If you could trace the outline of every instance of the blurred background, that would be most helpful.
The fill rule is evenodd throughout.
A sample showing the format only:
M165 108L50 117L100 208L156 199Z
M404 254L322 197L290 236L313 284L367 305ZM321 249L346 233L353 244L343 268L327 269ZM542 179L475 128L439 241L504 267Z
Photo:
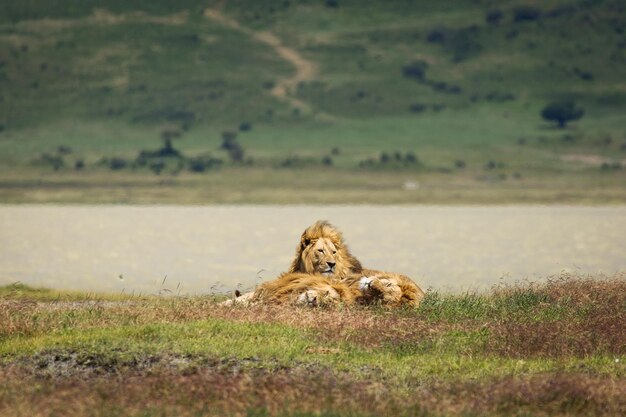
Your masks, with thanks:
M249 288L286 270L302 230L319 218L334 221L365 266L408 273L424 286L456 290L487 287L504 280L536 279L559 273L613 274L625 270L626 190L626 2L615 0L499 0L396 0L102 1L80 0L2 0L0 12L0 247L0 284L20 283L90 290L156 292L166 283L175 291L210 292L218 288Z
M176 1L3 0L0 6L0 202L127 203L624 203L626 196L626 7L623 1L528 1L453 0L442 2L411 0L369 1L332 0Z

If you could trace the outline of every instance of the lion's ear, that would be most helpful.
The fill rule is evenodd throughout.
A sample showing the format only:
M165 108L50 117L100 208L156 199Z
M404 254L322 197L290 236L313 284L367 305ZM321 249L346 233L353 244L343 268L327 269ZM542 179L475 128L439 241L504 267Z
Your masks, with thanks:
M311 241L311 239L307 238L303 238L302 243L302 247L303 249L310 245Z

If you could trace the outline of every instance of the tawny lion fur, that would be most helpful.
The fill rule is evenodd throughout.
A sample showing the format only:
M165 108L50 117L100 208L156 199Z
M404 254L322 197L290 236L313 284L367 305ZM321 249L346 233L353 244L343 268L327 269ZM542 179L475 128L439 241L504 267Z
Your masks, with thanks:
M284 303L292 303L308 305L365 304L379 303L384 305L393 306L405 305L417 307L424 296L424 291L409 278L400 274L367 269L363 269L361 264L349 251L340 232L327 221L319 221L304 230L296 251L296 255L288 272L274 280L264 283L256 290L233 300L229 300L225 304Z
M335 306L342 303L347 305L353 304L360 295L359 291L356 291L345 283L319 274L297 273L285 273L276 279L262 284L257 289L254 293L252 302L264 302L280 304L287 303L315 306Z
M360 292L360 296L354 300L364 304L377 303L393 306L401 305L418 306L424 296L423 290L407 276L400 274L368 269L364 269L358 259L351 254L343 239L341 232L327 221L317 221L303 232L292 263L289 272L324 273L328 276L345 283L355 292ZM326 268L329 258L331 263L336 262L335 270L331 272ZM331 259L326 247L337 248Z

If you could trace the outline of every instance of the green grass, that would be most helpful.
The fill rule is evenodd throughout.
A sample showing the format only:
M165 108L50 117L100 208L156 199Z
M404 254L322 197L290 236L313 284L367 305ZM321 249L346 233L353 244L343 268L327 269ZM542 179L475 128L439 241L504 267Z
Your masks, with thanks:
M123 295L92 293L78 291L56 290L45 288L34 287L18 282L8 285L0 286L0 299L24 300L33 301L50 302L55 301L59 302L78 301L122 301L130 298Z
M441 294L431 291L418 309L390 310L378 307L330 310L296 308L289 306L219 307L213 297L127 297L121 301L85 296L81 302L73 293L51 298L46 291L20 286L3 287L0 293L0 407L4 415L53 415L64 404L73 404L71 415L104 415L115 406L118 415L153 415L160 408L159 415L215 415L220 413L283 415L323 415L331 411L339 415L413 415L418 408L422 415L515 415L549 415L561 412L571 415L610 415L622 409L626 354L623 328L625 283L623 275L601 279L565 277L542 284L503 286L482 294ZM82 407L92 404L89 413Z

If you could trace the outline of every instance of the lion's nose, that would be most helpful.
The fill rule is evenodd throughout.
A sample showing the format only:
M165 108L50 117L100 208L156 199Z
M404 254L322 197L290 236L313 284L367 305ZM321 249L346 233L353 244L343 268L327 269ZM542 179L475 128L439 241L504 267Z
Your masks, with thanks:
M337 262L327 262L328 267L331 269L333 269L335 267L336 263Z

